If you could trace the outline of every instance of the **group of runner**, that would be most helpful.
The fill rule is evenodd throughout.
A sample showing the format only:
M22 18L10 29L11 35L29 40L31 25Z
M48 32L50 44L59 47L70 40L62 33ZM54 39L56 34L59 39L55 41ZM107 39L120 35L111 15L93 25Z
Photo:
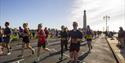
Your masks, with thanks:
M63 59L64 47L65 45L65 50L69 50L70 56L69 54L70 58L70 62L72 63L73 62L77 62L78 60L78 54L80 50L80 44L83 38L83 36L86 40L89 48L89 52L92 48L92 45L91 44L93 36L93 33L89 26L87 26L86 31L85 29L84 33L79 30L78 29L78 24L77 22L73 22L72 27L73 25L73 29L69 31L67 29L65 26L61 26L61 30L59 34L60 34L61 41L60 45L61 43L61 49L60 54L61 52L61 57L58 59L62 60ZM35 34L35 35L38 39L37 50L37 59L39 62L39 59L41 47L44 49L42 50L49 52L50 55L51 53L50 48L49 50L46 46L46 45L49 32L48 31L46 27L44 31L43 26L42 24L38 24L38 28ZM35 54L35 49L31 47L33 46L30 45L31 34L30 31L28 27L28 23L24 23L23 26L23 28L19 27L19 36L21 40L22 38L22 48L21 52L22 54L20 55L23 59L24 55L23 57L25 47L26 47L31 50L32 54ZM10 23L8 22L6 22L5 25L5 29L1 29L1 26L0 29L0 42L2 42L2 50L3 52L3 48L7 48L7 55L10 55L11 53L11 48L9 44L10 44L10 39L11 31L12 33L10 26L9 28ZM68 48L68 44L69 42L70 46Z
M63 58L64 47L65 45L65 50L69 50L70 56L69 54L70 58L70 62L73 63L73 62L76 63L78 61L78 57L79 55L78 54L80 50L80 44L83 40L83 37L86 39L89 49L90 52L92 48L92 44L91 44L93 36L93 32L88 25L86 29L84 32L84 33L78 29L78 23L77 22L73 22L73 26L72 24L73 28L73 29L69 31L67 31L67 28L63 26L61 26L60 39L61 37L61 57L58 59L62 60ZM67 48L68 42L70 44L69 49Z

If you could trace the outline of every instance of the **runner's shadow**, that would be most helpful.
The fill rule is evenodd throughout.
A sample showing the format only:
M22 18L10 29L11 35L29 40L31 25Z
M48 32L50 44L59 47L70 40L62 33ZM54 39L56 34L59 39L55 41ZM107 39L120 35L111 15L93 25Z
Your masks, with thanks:
M63 60L59 60L58 62L55 63L60 63L68 58L64 58Z
M11 63L12 62L13 63L14 61L21 60L21 58L18 58L14 59L3 62L1 63Z
M56 52L44 57L45 58L40 59L40 61L38 63L46 59L55 55L61 54L60 53L60 51L58 51Z
M88 51L79 57L77 58L81 61L87 57L90 52L91 51Z
M13 50L11 51L17 51L22 50L22 46L21 48L13 49L12 47ZM37 45L31 47L33 47L33 48L37 47ZM29 48L24 48L27 49Z
M0 55L0 56L4 56L8 55L4 53Z
M82 60L86 58L90 52L91 51L88 51L85 53L79 57L78 56L78 60L82 61ZM71 63L69 60L67 63ZM80 63L81 63L81 62L80 61Z

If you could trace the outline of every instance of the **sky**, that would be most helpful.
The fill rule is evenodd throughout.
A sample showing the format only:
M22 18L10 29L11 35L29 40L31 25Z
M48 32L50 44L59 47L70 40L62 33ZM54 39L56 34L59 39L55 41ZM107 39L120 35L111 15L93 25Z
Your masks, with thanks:
M118 31L120 26L122 26L125 30L125 0L0 0L0 24L3 28L5 22L8 21L10 22L10 27L15 28L19 28L17 27L22 26L22 24L26 22L27 23L29 24L29 28L32 29L36 29L38 24L41 23L42 23L44 27L53 28L55 28L60 29L61 25L65 25L66 26L70 29L72 29L72 22L74 21L78 22L79 26L79 27L83 27L83 11L86 10L87 12L87 25L90 25L91 29L96 30L105 30L105 25L106 21L102 17L107 15L110 16L110 19L108 19L108 24L109 30L114 31Z

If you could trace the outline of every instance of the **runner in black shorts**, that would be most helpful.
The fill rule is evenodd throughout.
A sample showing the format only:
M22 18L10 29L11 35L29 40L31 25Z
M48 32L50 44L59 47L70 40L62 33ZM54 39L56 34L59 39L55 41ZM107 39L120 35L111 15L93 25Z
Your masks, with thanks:
M78 25L77 22L73 22L73 31L72 29L69 33L70 41L70 51L69 49L70 53L70 55L71 61L70 59L71 63L73 62L76 62L78 59L78 55L80 48L80 42L83 36L82 34L77 28Z
M5 47L6 47L8 51L7 55L10 55L11 54L10 50L11 48L9 44L10 44L10 40L11 30L9 27L9 22L5 22L5 24L4 35L4 39Z
M46 48L46 35L43 29L42 28L42 24L39 24L38 27L37 33L36 34L38 38L38 44L37 48L38 46L37 55L37 61L39 61L39 59L41 47L42 45L43 50L49 52L50 55L50 52L51 54L50 49Z
M65 45L65 50L68 50L68 46L67 48L68 42L68 33L65 27L63 26L61 26L61 30L62 29L60 33L61 41L61 52L60 50L61 54L61 57L58 59L61 60L63 59L64 47Z
M26 23L24 23L23 26L24 30L23 31L23 37L21 38L23 38L22 42L23 40L22 45L22 55L21 55L23 58L24 49L26 44L26 47L30 49L32 52L33 55L35 53L35 49L33 49L30 45L30 32L28 28L28 24Z

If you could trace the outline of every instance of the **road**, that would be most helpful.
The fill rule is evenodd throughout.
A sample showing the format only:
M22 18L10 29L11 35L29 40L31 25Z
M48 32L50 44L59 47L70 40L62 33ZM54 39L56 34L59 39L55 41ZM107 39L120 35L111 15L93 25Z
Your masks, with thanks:
M104 37L105 36L100 36L100 37L94 40L93 39L92 46L93 44L93 48L90 53L89 51L88 53L88 45L87 47L86 42L82 42L81 45L81 49L79 55L79 61L80 59L82 63L116 63L116 61L109 47L109 46L106 41ZM46 51L41 50L40 61L37 63L67 63L69 60L69 51L65 51L64 56L64 60L62 61L59 60L60 54L60 41L57 41L53 42L48 42L48 46L46 46L50 49L51 49L52 54L50 56L49 53L45 52ZM13 49L12 54L8 56L4 55L0 56L0 63L13 63L17 62L18 63L18 62L23 63L33 63L36 58L36 55L32 55L30 50L26 49L25 48L24 56L26 56L22 59L19 57L18 57L21 53L21 45L16 45L11 47L13 47ZM36 49L37 42L32 42L31 45Z

